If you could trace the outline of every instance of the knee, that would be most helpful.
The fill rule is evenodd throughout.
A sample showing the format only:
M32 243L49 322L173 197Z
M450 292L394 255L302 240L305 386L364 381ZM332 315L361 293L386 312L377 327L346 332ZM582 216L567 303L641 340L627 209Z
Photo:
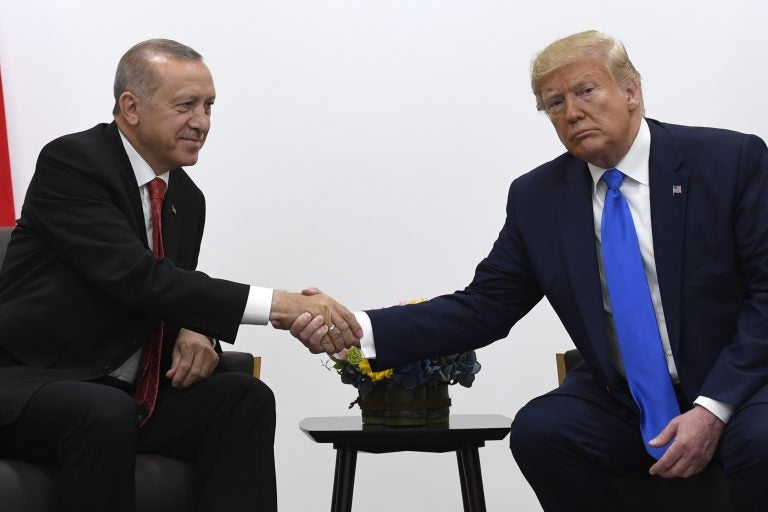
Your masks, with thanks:
M109 453L113 456L120 453L129 458L135 454L137 442L137 411L133 397L120 390L97 384L91 384L99 387L91 389L86 397L76 401L69 417L68 435L63 438L63 446L80 447L79 450L86 450L90 453Z
M744 413L737 414L726 428L721 444L724 465L728 473L733 472L737 473L747 471L751 473L757 471L764 475L768 468L768 418L764 418L759 415L748 415Z
M542 450L548 446L557 445L556 438L562 434L557 425L557 413L549 408L543 400L534 399L518 411L512 423L510 434L510 448L516 460L523 461L529 458L536 459L542 457Z
M137 423L137 409L134 399L122 391L106 387L107 392L102 394L99 400L91 403L82 415L83 420L90 430L100 432L102 435L122 440L122 442L136 435Z
M269 386L259 379L251 377L249 377L245 383L244 400L248 401L261 410L263 414L269 415L275 417L276 401L274 393Z
M236 402L235 410L265 418L275 418L276 401L274 393L264 382L250 375L241 373L226 373L213 376L211 378L216 377L219 396L227 396Z

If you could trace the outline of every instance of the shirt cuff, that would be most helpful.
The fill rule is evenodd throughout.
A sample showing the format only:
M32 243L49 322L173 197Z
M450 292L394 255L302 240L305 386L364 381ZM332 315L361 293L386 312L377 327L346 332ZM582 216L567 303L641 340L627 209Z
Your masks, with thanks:
M374 341L374 337L372 329L372 325L369 316L364 312L353 312L357 321L360 325L363 331L363 335L360 341L360 346L363 356L367 359L376 359L376 351Z
M268 323L271 309L273 289L256 286L250 286L250 290L244 312L242 317L241 324L264 325Z
M722 421L727 424L733 414L734 406L727 403L715 400L707 397L699 396L693 403L702 406Z

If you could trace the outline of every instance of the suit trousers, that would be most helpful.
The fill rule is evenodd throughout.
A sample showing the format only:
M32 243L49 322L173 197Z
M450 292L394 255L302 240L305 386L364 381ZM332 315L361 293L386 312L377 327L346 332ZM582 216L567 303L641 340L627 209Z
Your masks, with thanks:
M60 467L55 480L60 512L135 512L135 455L140 452L160 454L192 462L196 470L199 512L277 511L274 460L275 403L273 393L263 382L244 373L219 373L184 389L175 389L163 377L156 410L149 422L139 430L137 423L137 409L132 395L117 387L94 382L60 381L47 384L35 393L16 422L0 428L0 456Z
M613 397L586 372L572 372L561 387L528 403L517 414L511 427L510 446L515 459L546 512L582 510L599 511L624 510L624 504L610 481L610 475L635 476L648 475L648 470L656 461L644 450L637 414ZM768 487L764 483L768 473L768 404L754 404L737 410L726 427L715 455L715 463L721 464L729 480L731 498L737 510L742 512L763 511L768 503Z

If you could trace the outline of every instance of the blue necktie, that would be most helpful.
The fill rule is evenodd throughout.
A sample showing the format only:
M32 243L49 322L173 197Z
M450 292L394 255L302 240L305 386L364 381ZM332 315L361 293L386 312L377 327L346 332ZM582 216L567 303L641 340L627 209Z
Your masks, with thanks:
M668 445L661 448L652 448L647 443L660 433L669 421L680 414L679 407L669 373L643 265L638 241L628 204L619 189L625 176L618 169L608 169L601 178L608 185L601 222L601 246L609 298L622 357L631 393L640 410L641 431L648 453L658 459L664 454Z

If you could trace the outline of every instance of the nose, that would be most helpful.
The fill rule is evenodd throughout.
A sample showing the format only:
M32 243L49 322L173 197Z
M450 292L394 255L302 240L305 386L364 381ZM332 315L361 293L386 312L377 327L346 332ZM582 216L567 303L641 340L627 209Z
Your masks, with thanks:
M577 98L570 97L564 98L565 108L565 112L566 120L570 122L574 122L579 120L583 118L584 116L582 109L581 109Z
M203 133L207 133L210 128L210 113L205 105L199 105L193 109L188 124L193 129L199 130Z

